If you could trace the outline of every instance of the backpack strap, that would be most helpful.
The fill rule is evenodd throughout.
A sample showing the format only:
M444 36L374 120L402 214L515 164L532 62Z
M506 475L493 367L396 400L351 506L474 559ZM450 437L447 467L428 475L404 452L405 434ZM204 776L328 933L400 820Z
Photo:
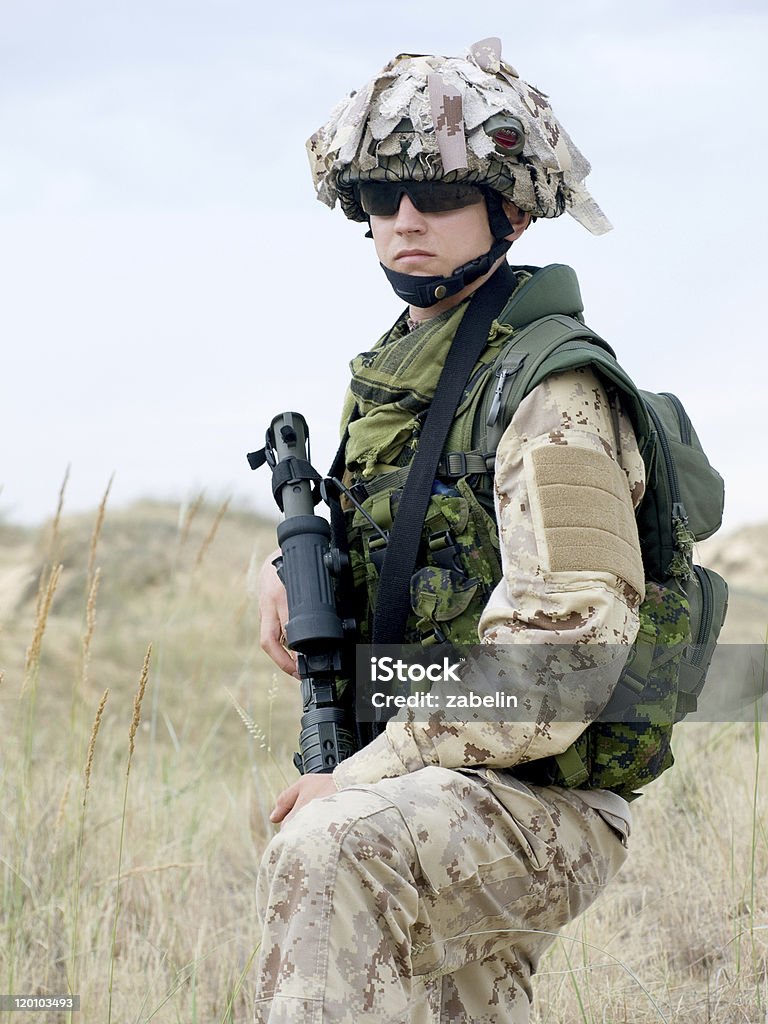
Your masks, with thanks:
M573 315L553 314L539 319L515 332L486 371L487 378L463 419L465 425L448 442L465 441L462 449L445 451L436 467L440 478L457 478L472 474L493 473L495 451L521 400L540 383L553 373L590 366L621 393L623 406L633 423L648 475L652 465L655 440L644 401L634 384L618 363L608 343ZM353 488L360 501L378 492L404 486L411 469L410 465L386 472ZM498 319L502 322L506 315L502 312Z
M540 319L515 334L496 360L493 369L494 387L486 387L476 414L477 447L487 453L495 453L502 435L523 398L551 374L589 366L620 391L623 403L633 422L644 459L649 460L652 440L648 417L644 404L635 385L617 362L613 351L606 341L574 317L555 314Z

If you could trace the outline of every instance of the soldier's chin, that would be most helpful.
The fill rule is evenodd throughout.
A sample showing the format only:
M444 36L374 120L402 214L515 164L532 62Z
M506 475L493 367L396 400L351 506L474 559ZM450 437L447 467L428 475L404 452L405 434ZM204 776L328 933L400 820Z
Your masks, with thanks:
M397 272L420 277L445 276L440 270L428 265L432 262L432 257L402 257L394 261L395 266L390 268Z

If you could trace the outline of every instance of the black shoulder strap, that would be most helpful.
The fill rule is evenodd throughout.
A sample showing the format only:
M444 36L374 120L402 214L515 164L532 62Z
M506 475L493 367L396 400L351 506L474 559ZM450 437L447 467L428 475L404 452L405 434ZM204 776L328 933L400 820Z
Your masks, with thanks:
M421 433L419 442L392 526L379 581L373 625L373 643L378 644L398 643L403 639L410 606L410 581L416 561L425 516L440 456L462 394L470 374L486 345L491 322L501 312L515 283L515 276L508 264L504 263L472 297L452 343Z

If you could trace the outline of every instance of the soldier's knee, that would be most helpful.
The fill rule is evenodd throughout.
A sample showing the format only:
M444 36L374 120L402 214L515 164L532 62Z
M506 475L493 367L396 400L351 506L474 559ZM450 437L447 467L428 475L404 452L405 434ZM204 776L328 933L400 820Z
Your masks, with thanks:
M295 831L303 835L329 835L334 837L344 833L350 825L381 815L391 810L389 802L371 789L356 788L342 790L332 796L310 802L290 821L287 832Z
M367 790L350 789L326 798L314 800L301 809L270 841L264 853L263 864L268 871L293 860L298 860L306 866L309 861L316 866L341 853L342 857L369 859L391 851L391 840L403 826L400 813L385 800Z

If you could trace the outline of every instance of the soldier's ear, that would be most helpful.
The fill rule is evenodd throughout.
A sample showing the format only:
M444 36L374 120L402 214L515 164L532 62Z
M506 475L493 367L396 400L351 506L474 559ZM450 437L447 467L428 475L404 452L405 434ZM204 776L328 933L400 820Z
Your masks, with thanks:
M505 199L503 202L503 209L513 229L512 233L506 236L507 241L513 242L519 238L527 228L531 222L531 215L529 212L520 210L515 204L510 201Z

